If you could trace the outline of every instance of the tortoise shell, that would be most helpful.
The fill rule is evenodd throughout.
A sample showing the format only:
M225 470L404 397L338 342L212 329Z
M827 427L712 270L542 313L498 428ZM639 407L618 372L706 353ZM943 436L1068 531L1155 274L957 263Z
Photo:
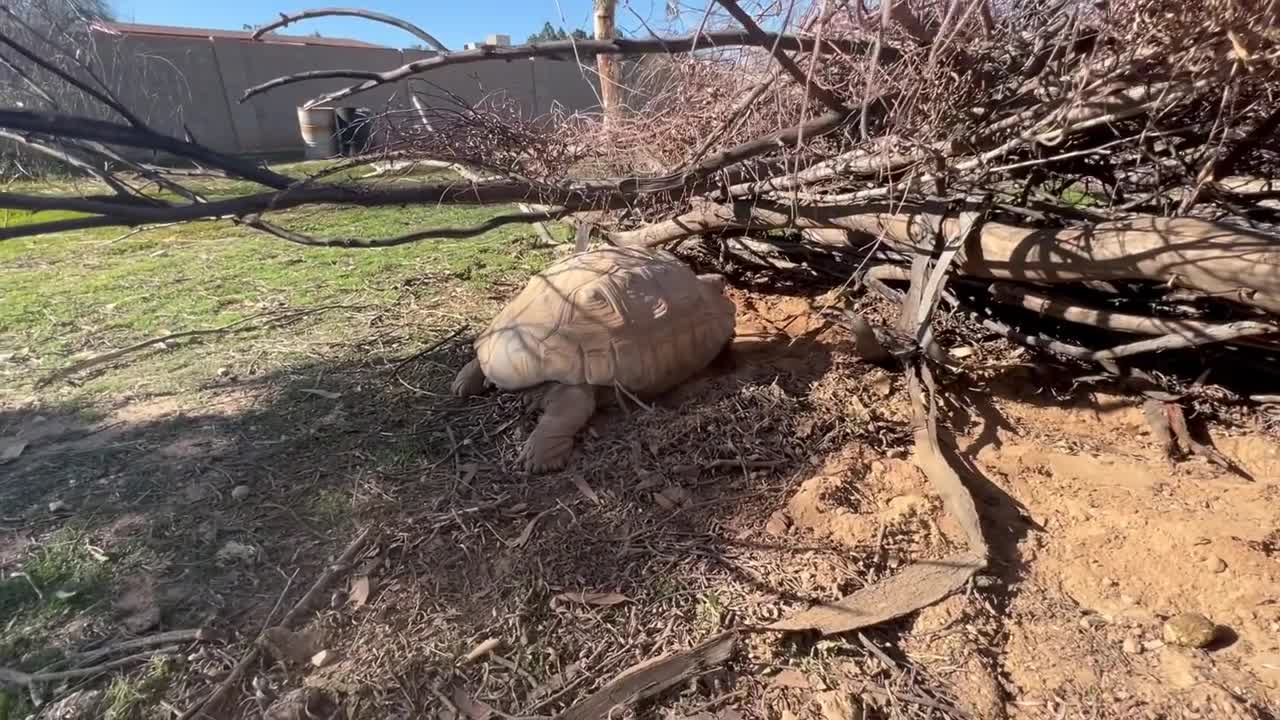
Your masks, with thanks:
M711 363L733 336L736 307L723 293L723 280L716 276L699 276L671 253L652 249L609 247L569 255L537 274L497 316L473 344L484 375L500 389L515 391L550 382L622 387L634 393L657 394L672 388Z

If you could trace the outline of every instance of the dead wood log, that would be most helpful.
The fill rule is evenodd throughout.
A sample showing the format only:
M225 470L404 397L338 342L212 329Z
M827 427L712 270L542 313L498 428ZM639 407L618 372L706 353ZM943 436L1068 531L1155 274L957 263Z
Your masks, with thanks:
M1280 238L1192 218L1168 218L1144 216L1130 220L1100 223L1082 228L1044 229L989 222L963 246L957 268L962 274L976 277L1044 283L1064 283L1091 280L1146 280L1190 289L1280 314ZM958 218L943 219L919 206L888 206L882 203L834 207L759 205L753 206L708 204L670 220L634 230L610 233L611 242L621 245L658 246L689 236L726 230L833 229L857 233L843 242L853 247L855 238L872 238L867 247L877 243L900 252L910 252L928 240L939 226L945 234L958 231Z

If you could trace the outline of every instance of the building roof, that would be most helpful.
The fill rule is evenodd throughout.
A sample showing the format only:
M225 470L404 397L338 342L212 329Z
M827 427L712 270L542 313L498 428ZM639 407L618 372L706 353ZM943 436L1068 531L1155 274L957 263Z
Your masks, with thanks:
M306 36L284 35L268 33L259 41L252 40L252 32L126 23L103 21L94 21L91 26L95 31L116 35L234 40L250 42L315 46L377 49L390 49L383 46L352 39Z

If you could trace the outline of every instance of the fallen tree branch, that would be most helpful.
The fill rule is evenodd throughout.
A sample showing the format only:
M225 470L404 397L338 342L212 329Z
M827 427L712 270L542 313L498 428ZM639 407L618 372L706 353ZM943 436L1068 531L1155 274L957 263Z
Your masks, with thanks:
M110 646L91 651L74 654L68 657L77 665L84 665L120 652L159 645L211 640L215 637L214 633L206 628L195 628L162 632L152 635L123 641Z
M1024 227L988 221L962 251L958 266L960 273L975 277L1045 283L1064 283L1091 280L1146 280L1194 290L1280 313L1280 238L1196 219L1144 216L1066 229ZM634 230L609 233L614 244L655 247L691 236L729 230L754 230L824 228L851 231L853 237L871 238L891 249L906 253L920 245L927 228L943 226L944 232L955 234L957 218L940 218L921 205L876 203L836 206L788 206L760 201L753 204L707 204L675 218Z
M381 248L398 246L428 239L456 239L473 237L510 224L534 224L557 220L573 212L568 209L548 212L526 212L498 215L478 224L460 227L454 226L425 229L385 238L317 238L292 231L261 219L258 215L247 215L241 222L245 225L292 243L308 246L354 248Z
M1039 314L1058 319L1108 330L1145 335L1185 334L1192 335L1203 333L1219 325L1213 322L1155 317L1121 313L1091 307L1044 295L1027 288L1017 286L1007 283L997 282L990 285L989 292L992 298L998 302L1023 308Z
M1280 334L1280 326L1269 323L1250 321L1240 321L1211 326L1194 333L1175 333L1159 337L1121 345L1092 353L1089 359L1096 360L1111 360L1146 353L1203 346L1210 344L1227 342L1241 338Z
M424 42L438 52L446 53L450 50L433 36L418 26L406 20L394 16L367 10L348 8L321 8L290 14L281 13L281 19L258 27L254 31L251 36L253 40L261 40L264 34L303 20L329 16L344 16L357 17L394 26L408 32Z

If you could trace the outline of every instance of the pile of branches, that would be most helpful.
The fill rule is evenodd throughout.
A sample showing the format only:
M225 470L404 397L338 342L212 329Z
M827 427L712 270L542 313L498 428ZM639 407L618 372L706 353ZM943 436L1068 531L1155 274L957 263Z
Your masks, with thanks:
M469 182L370 187L326 174L302 181L154 130L94 81L93 68L52 37L0 33L2 63L18 77L53 74L116 115L104 121L54 105L0 110L0 126L8 137L57 153L102 178L111 193L87 198L0 193L0 208L77 211L85 216L0 229L0 240L77 229L228 218L291 242L348 247L377 247L475 233L506 223L570 220L612 244L653 247L693 243L763 271L802 270L893 293L914 257L947 255L956 303L984 313L983 325L1012 340L1117 370L1126 359L1154 351L1210 345L1247 348L1260 358L1280 349L1280 185L1280 4L1273 0L1058 0L786 0L748 8L736 0L711 0L690 34L551 42L440 53L383 72L319 69L273 80L246 91L244 101L305 80L345 78L351 84L313 99L309 105L336 105L376 88L412 79L420 90L411 108L389 109L380 116L379 151L352 163L431 160L471 169ZM431 88L433 70L473 62L541 57L578 61L586 74L599 54L625 59L625 104L603 111L526 116L519 105L495 95L475 103ZM473 228L417 228L397 237L314 237L281 226L271 215L311 204L388 205L409 203L516 204L522 209ZM258 184L257 191L211 201L182 186L190 165ZM1009 306L1089 333L1046 334L1044 324L1019 325L989 311ZM131 164L112 148L144 148L183 160L172 167ZM333 12L322 9L283 17L268 28ZM423 33L406 22L369 12L365 17ZM72 58L83 67L69 70L48 57Z

